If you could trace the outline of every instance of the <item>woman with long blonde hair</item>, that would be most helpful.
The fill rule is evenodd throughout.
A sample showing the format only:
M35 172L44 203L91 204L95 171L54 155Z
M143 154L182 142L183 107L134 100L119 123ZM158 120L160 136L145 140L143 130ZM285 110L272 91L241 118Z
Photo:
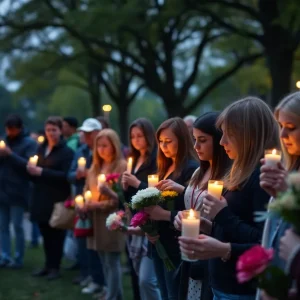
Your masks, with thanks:
M261 241L264 223L254 221L254 211L265 211L269 198L268 194L260 187L259 182L260 171L259 166L261 158L263 158L265 149L278 148L278 127L271 110L262 100L252 97L248 97L231 104L223 111L218 119L217 124L223 133L220 143L224 148L228 156L233 162L231 169L224 177L224 186L223 195L220 200L208 194L204 200L204 211L214 222L201 220L202 231L211 236L202 234L197 239L193 239L180 237L181 251L193 259L209 259L209 272L215 300L232 299L249 300L255 299L255 288L252 283L238 284L236 277L236 262L239 256L245 251Z
M122 280L120 255L124 249L125 243L124 236L121 232L113 231L109 231L106 227L106 219L109 214L117 210L119 206L119 196L109 185L105 183L98 186L97 178L99 174L107 174L117 173L122 174L126 169L126 161L122 159L121 150L121 144L117 133L111 129L104 129L97 135L93 151L93 162L88 174L86 181L85 191L90 190L92 194L92 201L86 204L85 209L92 214L92 217L94 233L93 237L88 238L88 247L98 252L102 261L107 285L107 291L106 300L111 300L122 299Z

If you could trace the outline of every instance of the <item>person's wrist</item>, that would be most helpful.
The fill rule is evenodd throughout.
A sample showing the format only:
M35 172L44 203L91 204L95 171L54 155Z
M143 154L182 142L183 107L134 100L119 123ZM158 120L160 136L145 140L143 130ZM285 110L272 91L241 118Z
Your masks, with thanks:
M220 253L221 255L220 256L222 261L225 262L229 260L231 256L231 244L229 243L223 243L222 251Z

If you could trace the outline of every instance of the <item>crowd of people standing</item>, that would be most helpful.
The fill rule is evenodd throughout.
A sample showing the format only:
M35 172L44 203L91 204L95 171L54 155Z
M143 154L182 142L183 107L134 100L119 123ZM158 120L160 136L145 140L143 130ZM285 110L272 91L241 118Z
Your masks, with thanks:
M25 209L29 209L33 232L39 231L42 237L45 264L31 275L54 280L59 278L66 237L75 241L77 246L76 264L79 268L79 275L73 282L82 286L82 293L95 294L99 300L123 300L121 255L125 250L129 261L134 299L151 300L199 299L204 300L236 300L273 299L264 290L259 292L257 282L239 283L236 274L236 264L239 257L252 246L260 244L275 250L273 263L295 279L291 288L291 299L300 299L299 263L300 259L300 236L292 230L291 225L279 218L269 217L266 222L255 219L255 212L266 212L269 201L276 201L276 196L288 189L287 178L289 173L300 169L300 91L283 98L273 113L265 102L255 97L248 97L232 103L221 112L209 112L197 117L189 116L184 119L176 117L164 121L156 131L149 120L140 118L131 123L128 132L129 147L123 146L117 132L110 128L104 118L87 118L80 127L75 118L50 117L45 121L44 139L39 140L38 135L29 136L19 116L10 114L5 121L6 136L2 140L0 146L0 234L1 254L0 267L18 269L23 267L25 250L23 220ZM128 226L126 232L108 230L105 219L113 212L124 209L129 219L137 213L126 205L137 192L148 187L147 177L157 173L159 180L155 187L161 191L173 191L177 193L171 204L154 205L144 209L148 217L157 223L158 236L150 236L137 227ZM56 203L62 203L79 195L84 195L89 190L92 199L76 209L76 220L90 220L92 228L86 235L74 236L73 231L54 227L49 224ZM192 209L201 212L200 234L197 238L181 237L183 210ZM283 149L283 160L274 166L265 165L264 154L266 149ZM120 193L107 184L99 184L98 175L119 174ZM223 180L224 187L220 200L207 192L209 180ZM155 247L158 238L166 250L175 269L169 271ZM12 257L10 231L11 222L15 233L15 253ZM79 167L78 162L81 157L85 162L84 168ZM132 167L127 169L127 157L132 159ZM36 163L30 163L33 156L37 156ZM182 260L182 253L192 261Z

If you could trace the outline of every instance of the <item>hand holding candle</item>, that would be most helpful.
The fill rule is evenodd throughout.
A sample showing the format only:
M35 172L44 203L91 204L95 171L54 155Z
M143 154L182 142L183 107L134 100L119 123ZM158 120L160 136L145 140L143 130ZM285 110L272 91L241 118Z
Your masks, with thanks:
M208 194L209 194L218 199L220 199L222 194L223 186L223 181L209 180L208 185Z
M80 171L84 171L86 166L86 159L84 157L80 157L78 160L78 168Z
M200 230L200 213L199 211L195 211L192 209L188 210L186 210L182 212L182 236L187 237L193 238L197 238L199 234ZM192 260L187 257L184 253L181 253L182 260L189 261L195 261L197 260Z
M32 167L36 167L37 165L38 160L38 156L37 155L33 155L35 156L29 158L28 165Z
M152 175L148 175L148 187L154 187L158 184L159 180L158 175L154 174Z
M277 168L277 163L281 161L281 151L280 151L276 149L271 149L273 150L266 150L265 153L265 165L270 166L268 167L273 167Z
M127 167L127 172L130 173L132 172L133 158L131 157L128 158Z
M75 203L77 207L81 209L82 208L84 207L84 199L82 195L79 195L75 197Z

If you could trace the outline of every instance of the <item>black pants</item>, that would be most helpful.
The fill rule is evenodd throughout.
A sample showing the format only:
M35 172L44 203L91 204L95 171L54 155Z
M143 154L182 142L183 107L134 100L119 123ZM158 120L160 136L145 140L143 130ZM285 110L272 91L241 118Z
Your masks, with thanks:
M39 227L41 234L43 238L43 245L45 257L45 267L48 269L54 269L58 270L60 267L61 262L63 255L64 240L65 240L66 231L64 230L52 228L48 223L39 223Z

